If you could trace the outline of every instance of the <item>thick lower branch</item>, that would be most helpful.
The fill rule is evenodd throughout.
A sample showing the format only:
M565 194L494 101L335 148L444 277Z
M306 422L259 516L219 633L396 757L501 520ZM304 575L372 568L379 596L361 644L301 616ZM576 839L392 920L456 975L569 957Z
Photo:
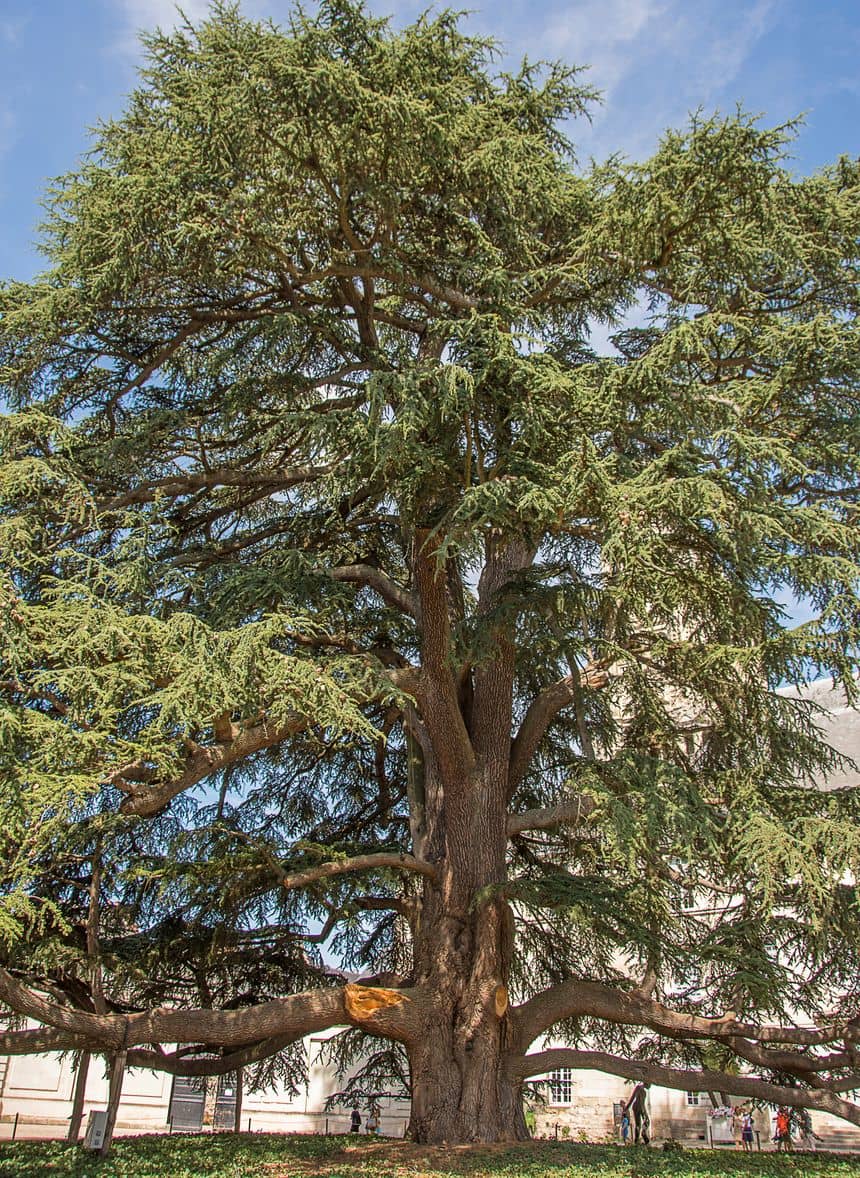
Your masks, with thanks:
M821 1110L860 1126L860 1106L825 1089L786 1087L755 1077L708 1070L698 1071L666 1067L655 1063L619 1057L603 1052L558 1048L513 1059L509 1065L509 1074L518 1081L560 1068L596 1070L634 1080L686 1091L722 1091L737 1096L746 1096L769 1103Z
M673 1010L637 992L628 993L597 983L573 979L538 994L511 1012L516 1022L520 1045L524 1049L551 1026L562 1019L586 1015L621 1024L647 1027L673 1038L685 1039L696 1038L723 1039L734 1036L765 1042L815 1046L840 1040L853 1041L860 1039L860 1026L855 1022L841 1022L827 1028L771 1026L759 1026L738 1020L732 1012L719 1017L707 1017Z
M175 1052L167 1053L149 1050L133 1050L128 1052L127 1063L129 1067L139 1067L185 1077L203 1077L223 1075L270 1057L290 1045L294 1040L288 1037L271 1037L228 1054L208 1059L190 1058Z
M50 1001L15 980L5 969L0 968L0 999L16 1013L29 1017L69 1037L66 1045L110 1052L146 1044L196 1042L208 1048L243 1048L277 1036L287 1044L306 1035L340 1025L356 1026L370 1033L408 1043L419 1033L423 993L414 989L397 990L353 984L310 991L235 1010L157 1008L139 1013L97 1015ZM45 1050L57 1049L59 1042L55 1038Z
M51 1027L42 1026L37 1028L0 1032L0 1055L24 1055L73 1050L87 1050L95 1044L87 1037Z

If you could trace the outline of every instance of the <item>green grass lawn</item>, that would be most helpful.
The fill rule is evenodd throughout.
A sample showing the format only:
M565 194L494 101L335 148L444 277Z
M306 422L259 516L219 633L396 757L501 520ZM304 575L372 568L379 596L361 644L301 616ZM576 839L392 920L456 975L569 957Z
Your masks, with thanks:
M733 1154L699 1150L669 1155L657 1150L548 1142L537 1142L511 1147L417 1147L401 1142L335 1137L218 1134L168 1137L146 1136L116 1140L110 1158L101 1163L91 1155L57 1142L0 1144L0 1178L174 1178L461 1178L644 1178L665 1175L675 1178L726 1178L733 1175L804 1178L860 1178L860 1159L828 1155Z

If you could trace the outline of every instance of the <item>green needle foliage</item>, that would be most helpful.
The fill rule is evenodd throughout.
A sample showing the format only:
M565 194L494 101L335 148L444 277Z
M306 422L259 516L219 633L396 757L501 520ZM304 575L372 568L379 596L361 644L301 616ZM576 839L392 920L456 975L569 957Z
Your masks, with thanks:
M231 1008L338 981L325 972L322 947L347 970L412 978L417 911L432 885L385 864L284 889L283 876L370 852L420 855L421 786L444 743L431 687L449 675L459 718L475 750L501 730L511 757L509 815L584 798L579 820L523 827L510 840L505 873L484 881L471 903L509 903L518 927L508 979L515 998L581 976L623 990L651 967L657 994L680 1010L763 1019L854 1017L858 1008L860 830L856 792L808 788L839 761L819 736L815 707L776 693L778 685L827 673L855 698L858 639L858 249L860 169L848 158L806 179L785 164L793 127L767 129L746 114L700 117L664 137L650 161L579 166L567 136L594 97L572 68L530 64L498 74L493 44L467 35L446 11L397 32L349 0L327 0L279 30L219 3L199 26L146 37L147 62L124 114L98 127L88 156L48 194L43 276L0 291L0 870L0 943L5 964L59 1001L87 1010L99 985L113 1011L175 1005ZM580 1017L565 1032L635 1055L640 1030ZM508 702L490 715L478 698L509 651ZM446 587L432 611L419 583L419 563L429 561ZM785 601L811 602L814 620L793 626ZM493 553L523 552L489 585ZM702 1052L659 1040L666 1061Z

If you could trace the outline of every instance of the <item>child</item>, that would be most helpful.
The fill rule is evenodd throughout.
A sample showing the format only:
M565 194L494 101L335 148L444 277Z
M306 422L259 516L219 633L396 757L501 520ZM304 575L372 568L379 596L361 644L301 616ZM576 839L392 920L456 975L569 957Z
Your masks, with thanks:
M630 1117L628 1112L625 1109L622 1113L620 1125L622 1140L622 1145L627 1146L630 1132Z

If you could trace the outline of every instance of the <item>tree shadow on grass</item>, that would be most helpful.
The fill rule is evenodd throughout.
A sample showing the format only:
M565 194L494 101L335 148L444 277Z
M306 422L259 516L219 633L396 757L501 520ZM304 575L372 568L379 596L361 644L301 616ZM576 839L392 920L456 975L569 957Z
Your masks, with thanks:
M536 1141L514 1146L458 1146L422 1147L399 1141L361 1138L226 1133L164 1136L149 1135L116 1140L111 1156L101 1163L92 1155L59 1142L0 1144L0 1178L313 1178L586 1178L729 1178L741 1174L771 1178L856 1178L860 1173L860 1158L828 1154L732 1154L701 1150L668 1153L652 1149Z

